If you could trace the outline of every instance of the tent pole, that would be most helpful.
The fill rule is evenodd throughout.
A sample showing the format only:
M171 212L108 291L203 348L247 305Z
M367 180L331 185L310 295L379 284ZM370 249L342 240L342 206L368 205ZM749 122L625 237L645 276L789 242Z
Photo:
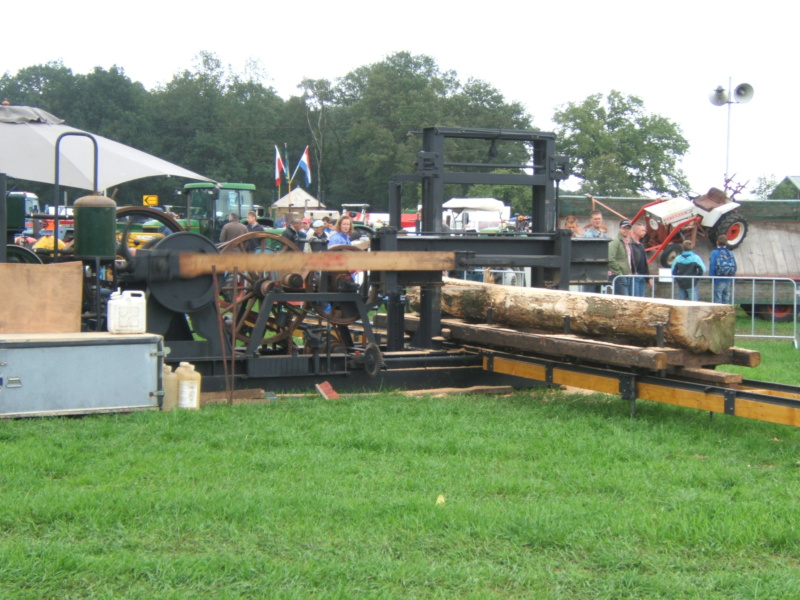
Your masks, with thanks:
M7 219L7 177L5 173L0 173L0 232L2 232L2 243L0 243L0 263L4 263L7 262L7 248L6 246L8 242Z

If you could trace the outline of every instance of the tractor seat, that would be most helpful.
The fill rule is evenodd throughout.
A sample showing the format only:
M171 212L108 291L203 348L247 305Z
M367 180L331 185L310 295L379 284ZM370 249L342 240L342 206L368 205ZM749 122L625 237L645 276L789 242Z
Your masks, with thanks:
M730 201L729 200L725 193L717 188L711 188L707 193L694 199L693 201L695 205L704 210L709 212L720 206L721 206Z

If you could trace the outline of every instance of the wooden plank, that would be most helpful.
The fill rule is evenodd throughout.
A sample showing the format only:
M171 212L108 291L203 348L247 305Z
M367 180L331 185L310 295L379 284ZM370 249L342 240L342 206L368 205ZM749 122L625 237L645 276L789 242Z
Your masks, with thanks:
M800 400L800 393L794 393L781 390L772 390L749 386L740 385L735 389L745 391L749 391L764 395L772 396L778 398L793 400Z
M637 397L644 400L654 401L718 413L724 413L724 396L717 394L710 394L654 384L641 383L637 383Z
M506 374L539 381L546 381L546 371L544 366L517 360L513 360L501 357L493 357L491 372ZM488 370L488 359L484 357L484 368Z
M694 381L705 382L723 385L732 385L742 383L742 375L737 373L731 373L707 369L686 367L678 369L676 373L679 377Z
M324 252L314 253L292 252L257 254L226 254L180 253L178 260L180 276L185 279L211 274L214 267L220 272L237 270L242 271L271 271L282 272L371 270L372 271L436 271L451 270L455 268L455 252Z
M734 414L737 416L775 423L796 426L800 426L800 410L794 407L778 405L750 400L737 399L735 405L735 410Z
M271 401L265 395L264 389L243 389L232 391L233 404L265 403ZM227 404L228 400L228 394L224 391L217 392L200 392L200 402L201 406L213 404Z
M3 291L3 308L0 312L0 333L78 333L81 328L81 317L83 264L79 261L41 265L43 264L0 263L0 287Z
M402 395L414 397L423 396L467 395L486 394L486 395L499 394L508 394L513 393L514 389L512 386L489 386L479 385L466 388L438 388L418 390L411 390L403 391Z
M560 369L553 369L553 383L590 390L601 393L612 394L619 394L619 382L616 378L612 378Z
M577 372L558 368L554 368L552 372L552 384L562 385L609 394L619 394L619 382L616 378ZM505 374L542 382L547 382L547 369L542 365L495 356L493 358L491 372ZM488 359L484 359L484 367L488 369Z

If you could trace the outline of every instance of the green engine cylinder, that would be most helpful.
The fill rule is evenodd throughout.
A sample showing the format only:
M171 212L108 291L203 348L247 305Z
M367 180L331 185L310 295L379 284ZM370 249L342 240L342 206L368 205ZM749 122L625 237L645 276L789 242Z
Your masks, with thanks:
M24 197L16 197L10 194L7 199L7 231L12 232L20 232L24 230L25 226L25 204Z
M75 256L79 258L98 258L111 259L115 257L116 243L116 203L108 197L94 195L83 197L75 201L73 208L74 212L74 248Z

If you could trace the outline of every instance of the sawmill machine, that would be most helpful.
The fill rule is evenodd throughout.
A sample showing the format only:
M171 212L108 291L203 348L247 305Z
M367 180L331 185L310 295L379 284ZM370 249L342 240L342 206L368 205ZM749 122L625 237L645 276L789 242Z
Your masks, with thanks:
M556 184L567 176L566 160L556 156L554 133L460 128L428 128L421 132L422 144L414 173L394 176L389 185L390 222L399 224L403 202L422 200L422 224L416 236L391 226L376 231L369 253L345 245L322 253L305 253L287 239L269 232L250 232L236 244L264 237L264 254L236 254L231 244L219 246L200 234L185 231L168 214L144 207L116 207L110 199L92 195L76 202L75 251L54 254L53 261L78 260L84 262L84 331L104 330L105 301L113 290L145 292L148 333L161 335L170 351L167 362L192 361L205 377L204 389L244 388L295 389L330 378L340 388L410 387L451 381L460 385L488 382L476 356L442 341L439 290L444 272L502 267L531 269L533 285L566 288L569 284L594 279L605 271L606 245L578 242L556 227ZM442 209L446 184L520 185L530 190L532 233L496 236L466 235L442 231ZM127 239L116 240L118 223L145 218L158 220L172 233L143 248L131 249ZM410 338L404 325L405 291L410 286L422 287L421 325ZM478 163L447 162L448 143L485 145L490 160ZM516 166L492 161L502 144L522 144L530 160ZM386 323L378 331L370 321L375 311L386 312ZM359 290L341 285L359 271Z
M117 264L116 287L143 290L147 298L147 330L163 336L170 353L166 362L192 361L204 376L204 389L261 388L272 390L299 389L327 379L341 389L376 389L384 386L417 387L426 385L486 383L495 378L480 369L478 356L442 342L439 294L443 273L485 267L531 268L533 285L566 288L571 284L595 278L606 270L606 245L572 240L568 232L556 230L557 203L556 184L567 175L566 160L555 156L555 134L538 132L455 128L427 128L421 133L423 145L414 173L395 176L389 184L390 222L399 223L404 194L417 185L422 206L422 227L418 235L408 235L394 227L379 228L368 252L349 246L335 247L324 253L306 253L285 238L268 232L251 232L237 239L236 244L264 237L265 254L235 253L231 244L219 247L201 235L179 230L132 254L124 242L120 245L125 259ZM455 234L441 230L445 184L525 185L530 191L533 232L517 235L487 236ZM448 141L487 145L524 144L532 158L527 164L450 163L445 160ZM421 325L411 338L404 327L406 287L422 286ZM376 311L386 312L386 326L376 329L370 320ZM359 271L359 290L353 291L341 283Z

